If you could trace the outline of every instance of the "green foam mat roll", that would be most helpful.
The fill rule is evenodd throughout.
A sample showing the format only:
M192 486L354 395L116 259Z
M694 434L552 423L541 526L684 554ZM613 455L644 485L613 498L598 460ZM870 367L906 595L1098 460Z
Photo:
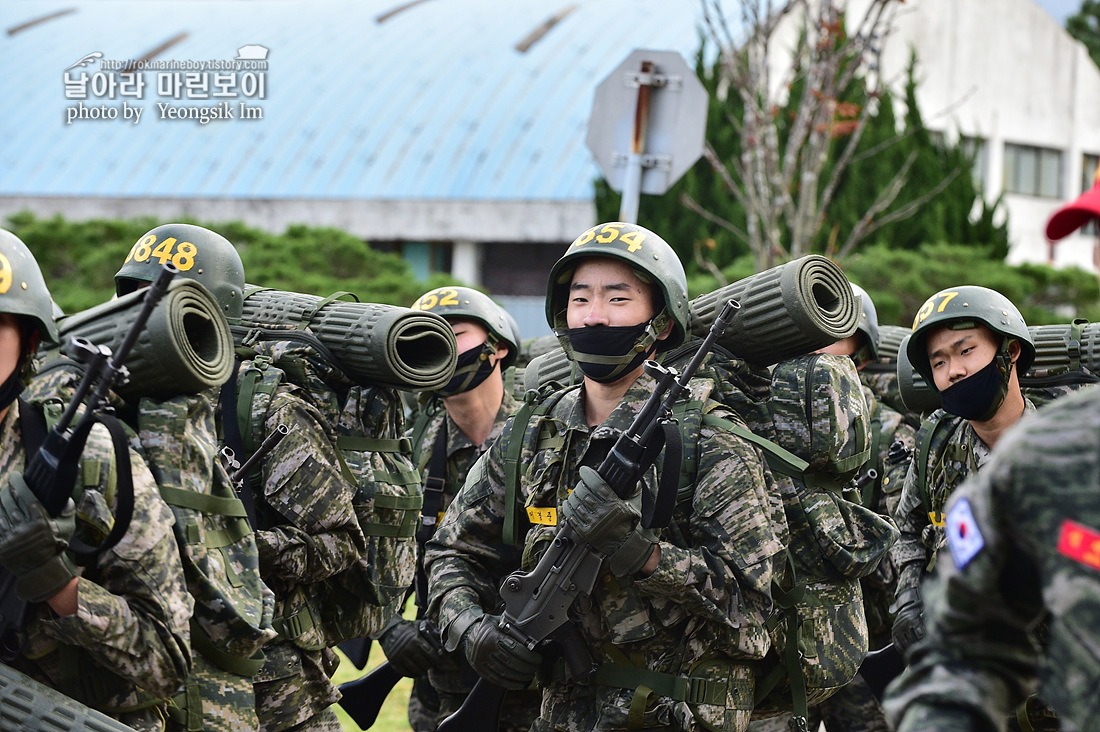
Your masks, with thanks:
M445 385L453 375L457 358L457 343L452 329L445 319L435 314L403 307L372 303L349 302L300 293L250 287L246 293L241 322L242 327L279 331L302 331L312 334L337 359L337 364L351 380L364 385L376 385L408 390L435 390ZM278 337L278 333L267 333L264 338Z
M234 359L233 342L225 315L211 294L195 280L177 278L171 281L165 294L154 310L124 364L129 372L129 380L113 390L127 402L142 397L166 398L182 394L195 394L223 384L231 375ZM96 345L106 346L113 351L121 345L142 305L145 290L138 291L62 319L59 323L62 352L66 353L72 338L81 337Z
M133 732L132 728L105 715L45 685L0 661L0 729L28 732Z
M912 331L908 328L892 325L879 325L878 358L866 365L865 370L870 373L896 372L899 347L901 343Z
M1082 366L1094 374L1100 374L1100 325L1079 321L1069 324L1034 326L1028 328L1035 345L1035 358L1026 376L1035 377L1043 375L1053 375L1077 370Z
M718 343L737 356L761 365L769 365L816 350L853 334L859 322L860 310L850 284L839 266L821 255L810 255L769 269L696 298L690 303L692 336L705 337L720 308L732 298L742 305Z

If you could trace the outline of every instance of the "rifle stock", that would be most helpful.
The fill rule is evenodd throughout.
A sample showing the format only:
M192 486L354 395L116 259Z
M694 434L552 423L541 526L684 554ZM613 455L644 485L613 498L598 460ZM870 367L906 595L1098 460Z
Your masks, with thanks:
M402 676L393 669L387 660L362 678L342 684L338 687L342 695L338 703L362 730L367 730L373 725L386 698Z
M570 620L570 610L578 597L589 597L600 573L604 557L586 543L578 542L568 521L561 521L553 542L532 572L514 572L502 584L500 591L505 607L500 619L500 629L531 650L559 635ZM652 361L645 362L646 372L657 378L657 384L628 429L621 434L597 471L621 499L629 496L657 454L646 455L646 446L658 425L670 417L673 406L740 306L731 299L725 305L691 360L679 374ZM505 690L481 679L467 697L461 708L439 725L438 732L496 732ZM582 680L596 669L590 654L572 646L566 655L568 676Z

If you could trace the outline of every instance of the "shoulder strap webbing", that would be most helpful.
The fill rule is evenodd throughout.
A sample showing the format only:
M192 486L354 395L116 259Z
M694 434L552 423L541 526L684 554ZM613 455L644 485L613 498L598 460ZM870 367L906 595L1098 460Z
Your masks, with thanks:
M917 448L917 482L924 509L926 515L931 516L933 509L931 501L931 487L928 482L928 466L932 444L937 433L944 427L948 427L953 424L953 420L946 418L946 414L941 411L937 410L922 424L916 438Z
M790 477L803 477L809 467L808 462L773 442L725 419L712 414L703 414L703 423L718 428L728 431L746 440L759 448L764 452L767 463L772 471Z
M434 533L438 522L438 516L446 483L445 479L446 471L447 423L445 418L433 442L428 467L423 479L424 495L422 510L422 527L417 534L417 542L422 546L429 540Z
M525 396L524 402L514 414L509 443L505 448L504 471L505 484L504 507L504 519L502 533L502 540L505 545L514 546L518 540L517 529L519 507L517 503L520 468L520 459L532 417L541 417L548 413L568 391L578 388L580 385L566 389L559 390L547 396L541 391L529 391Z
M219 399L221 407L223 434L225 443L243 463L245 457L245 449L237 410L238 390L238 378L241 363L240 359L234 359L234 365L229 378L221 387ZM246 475L241 478L238 494L250 527L256 528L258 524L251 476Z
M878 459L881 441L882 420L881 416L882 404L877 402L870 424L871 437L870 442L870 461L877 471L878 475L874 480L867 481L860 498L862 505L875 510L878 500L885 467L884 461L880 464Z

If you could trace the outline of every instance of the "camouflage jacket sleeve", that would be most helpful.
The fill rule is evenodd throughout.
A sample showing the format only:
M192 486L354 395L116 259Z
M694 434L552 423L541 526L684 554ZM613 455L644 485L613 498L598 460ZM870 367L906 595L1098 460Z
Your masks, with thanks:
M276 525L256 532L261 572L266 580L302 584L316 582L333 576L351 567L366 552L366 541L352 506L356 488L342 475L335 446L335 438L316 409L297 394L297 388L283 384L272 398L265 421L268 434L282 424L291 430L266 457L263 464L263 502L282 519Z
M929 520L924 510L918 483L917 464L912 460L906 470L901 494L894 517L900 531L900 537L890 550L891 558L898 571L897 592L917 587L920 583L928 558L928 552L922 540L922 533Z
M781 499L766 489L764 459L755 447L731 433L705 426L701 427L698 452L700 462L688 522L690 537L685 544L664 533L660 545L661 555L657 568L650 577L633 582L642 595L650 598L665 617L675 617L677 605L688 614L737 631L733 636L740 647L725 649L735 655L762 656L768 645L763 625L771 608L770 586L775 573L780 570L786 527ZM733 415L724 415L728 420L741 422Z
M436 617L439 629L444 633L452 622L468 607L477 606L488 612L496 612L500 603L499 588L491 578L502 577L514 569L514 554L502 545L502 529L504 518L504 500L503 445L507 445L513 422L509 420L499 438L488 451L474 463L463 486L448 507L436 533L426 546L424 562L429 584L429 616Z
M158 493L152 476L141 457L129 450L134 489L134 511L129 531L114 548L102 554L79 580L77 613L57 619L43 610L26 656L31 658L48 651L51 643L81 647L101 665L155 697L169 697L182 685L190 671L189 623L194 604L186 589L183 570L172 529L173 515ZM115 486L114 453L109 436L101 425L93 428L83 455L85 489L77 509L86 526L107 530L112 523ZM64 675L63 664L50 653L39 659L48 676Z

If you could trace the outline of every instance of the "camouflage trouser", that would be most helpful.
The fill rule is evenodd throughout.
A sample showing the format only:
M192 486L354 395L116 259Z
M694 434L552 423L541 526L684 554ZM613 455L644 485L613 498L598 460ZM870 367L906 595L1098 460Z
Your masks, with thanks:
M193 652L193 667L183 692L174 699L169 709L169 721L167 729L182 732L199 728L205 732L230 732L259 729L259 723L256 711L252 678L230 673L215 666L197 652ZM195 704L199 708L189 708Z
M808 728L811 732L816 732L823 722L827 732L890 732L881 705L861 676L857 674L851 682L837 691L828 699L808 710L807 718ZM789 732L788 721L791 715L787 714L774 718L751 722L748 732Z

